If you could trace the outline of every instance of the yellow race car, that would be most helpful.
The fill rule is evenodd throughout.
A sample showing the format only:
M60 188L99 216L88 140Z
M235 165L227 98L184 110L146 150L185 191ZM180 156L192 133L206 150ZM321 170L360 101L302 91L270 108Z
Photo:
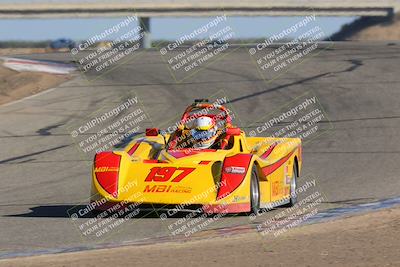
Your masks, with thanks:
M270 208L282 205L294 205L296 201L296 186L302 164L301 139L294 138L249 137L239 128L233 126L231 112L223 105L209 103L205 100L198 100L188 107L172 133L155 128L147 129L145 136L132 141L122 150L96 153L93 165L91 204L92 210L106 210L115 205L122 206L135 203L160 209L169 208L184 210L199 209L206 213L228 213L257 212L262 208ZM191 123L201 116L210 118L217 126L215 142L208 148L201 148L191 145L187 140L192 134Z

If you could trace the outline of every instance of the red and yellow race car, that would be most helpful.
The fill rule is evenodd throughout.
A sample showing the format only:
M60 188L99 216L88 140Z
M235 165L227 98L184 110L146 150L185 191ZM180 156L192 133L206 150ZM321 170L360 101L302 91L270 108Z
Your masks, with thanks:
M130 203L149 204L158 208L170 208L174 206L184 209L199 207L205 213L229 213L256 212L261 208L269 208L281 205L293 205L296 201L296 184L302 167L301 140L294 138L249 137L239 128L233 126L231 112L223 105L209 103L205 100L198 100L188 107L172 132L161 131L156 128L146 129L145 136L132 141L122 150L96 153L94 161L92 183L91 206L97 210L103 210L118 203L126 205ZM212 123L212 138L206 137L213 143L206 148L193 141L206 140L197 138L199 132L210 133L210 128L206 129L207 123ZM192 123L199 122L195 130Z

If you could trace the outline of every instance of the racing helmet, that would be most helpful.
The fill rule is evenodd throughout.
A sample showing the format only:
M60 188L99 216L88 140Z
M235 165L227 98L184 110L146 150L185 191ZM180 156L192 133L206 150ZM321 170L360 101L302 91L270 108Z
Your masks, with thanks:
M209 117L205 116L204 116L197 118L194 122L193 129L191 130L191 134L195 142L194 143L194 147L196 148L205 149L211 147L214 143L217 137L217 128L215 123L213 119Z

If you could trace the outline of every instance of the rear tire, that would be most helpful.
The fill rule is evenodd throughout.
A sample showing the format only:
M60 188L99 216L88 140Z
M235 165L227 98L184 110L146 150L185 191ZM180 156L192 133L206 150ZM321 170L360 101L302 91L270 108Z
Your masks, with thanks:
M251 209L251 213L256 214L257 214L260 208L260 196L259 179L256 166L253 166L251 174L250 189Z
M289 208L290 207L294 206L297 203L298 199L296 192L297 186L297 176L298 174L296 166L294 164L293 169L293 174L290 183L290 201L288 204Z

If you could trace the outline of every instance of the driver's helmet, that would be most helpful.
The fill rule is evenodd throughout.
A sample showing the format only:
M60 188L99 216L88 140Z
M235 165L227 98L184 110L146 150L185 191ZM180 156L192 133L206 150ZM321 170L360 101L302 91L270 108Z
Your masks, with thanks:
M197 118L194 122L193 129L191 129L191 134L194 140L194 147L196 148L205 149L211 147L214 143L217 137L217 128L215 123L213 119L209 117L205 116L204 116Z

